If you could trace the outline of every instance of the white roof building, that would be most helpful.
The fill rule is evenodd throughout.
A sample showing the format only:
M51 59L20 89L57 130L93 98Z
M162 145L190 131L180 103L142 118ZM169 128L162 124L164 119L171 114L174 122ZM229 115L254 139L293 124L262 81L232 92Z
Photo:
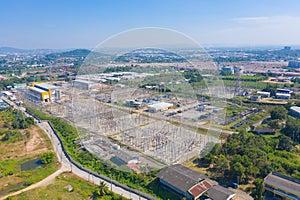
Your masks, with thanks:
M173 107L173 104L171 103L163 102L159 102L161 103L156 103L148 106L148 110L151 112L156 112L168 110L169 108Z

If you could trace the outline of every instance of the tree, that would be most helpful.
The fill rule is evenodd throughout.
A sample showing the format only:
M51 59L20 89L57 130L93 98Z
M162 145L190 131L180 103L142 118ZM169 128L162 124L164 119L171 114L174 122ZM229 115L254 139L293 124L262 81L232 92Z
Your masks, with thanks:
M281 136L280 136L279 140L278 149L282 150L291 151L293 147L293 141L291 140L292 139L284 135L283 135Z
M285 128L282 131L282 133L289 137L294 141L298 143L300 143L300 119L296 119L289 117L287 120Z
M43 164L48 164L52 162L53 162L54 158L54 153L52 152L45 152L47 153L43 153L41 157L41 160Z
M229 167L229 162L227 158L223 155L221 154L220 156L215 159L215 167L216 171L220 173L221 172L222 172L226 171Z
M277 86L272 86L274 85L267 84L266 88L263 89L263 91L268 92L270 92L270 96L275 96L276 94L276 90Z
M240 163L235 163L230 169L230 173L233 179L234 179L235 176L239 182L241 182L245 181L246 177L245 172L246 171L244 166Z
M106 183L102 181L100 181L99 187L94 192L92 196L92 199L99 199L109 193L108 188L106 185Z
M271 114L271 119L274 119L272 120L277 119L282 120L286 119L287 115L287 111L284 107L280 106L276 106L278 107L273 108L270 114Z
M273 119L275 120L270 120L266 123L271 127L269 128L276 129L280 129L281 128L281 124L279 119Z
M262 194L263 192L263 180L259 178L258 178L256 179L255 179L253 183L255 186L255 188L253 189L251 193L252 197L254 197L254 199L258 200L262 200L263 198Z

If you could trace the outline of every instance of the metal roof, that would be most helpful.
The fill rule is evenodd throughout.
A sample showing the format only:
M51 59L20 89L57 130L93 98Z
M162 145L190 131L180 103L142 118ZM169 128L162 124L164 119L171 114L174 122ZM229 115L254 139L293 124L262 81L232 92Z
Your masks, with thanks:
M225 200L231 198L236 194L230 190L219 185L216 185L207 190L208 194L208 195L211 199L216 200Z
M294 194L300 197L300 192L299 187L300 189L300 180L289 177L279 173L273 172L272 171L269 175L264 178L264 183L273 185L279 188L281 188Z
M270 92L260 91L258 91L257 94L266 94L270 95Z
M296 106L292 106L290 109L296 112L300 113L300 107Z
M42 93L43 92L47 92L47 91L40 89L36 87L30 87L29 89L34 91L37 92Z
M148 106L148 107L157 109L161 109L166 107L170 107L174 105L173 104L164 102L160 102L160 103L153 104Z
M159 178L165 182L183 192L187 192L189 189L202 180L206 179L208 177L205 175L201 174L198 172L179 164L177 164L163 169L158 173L155 175Z
M56 86L51 84L45 83L42 83L34 85L42 88L45 88L46 90L51 89L55 89L58 87Z
M74 81L74 82L83 83L90 84L95 83L90 81L77 79L75 80Z
M276 93L276 96L285 96L290 97L291 95L290 94L282 93Z

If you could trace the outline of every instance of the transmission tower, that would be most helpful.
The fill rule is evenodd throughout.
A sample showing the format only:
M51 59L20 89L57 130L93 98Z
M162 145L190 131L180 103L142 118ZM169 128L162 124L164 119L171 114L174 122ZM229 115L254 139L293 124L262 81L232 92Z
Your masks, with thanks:
M239 66L234 66L234 73L236 77L236 82L234 88L234 97L236 97L240 95L242 91L241 84L241 76L243 72L242 67L243 66L237 67Z
M243 67L241 66L237 67L239 66L234 66L234 73L236 77L236 81L234 89L234 96L232 97L239 97L240 101L240 106L242 106L242 101L241 94L242 96L241 80L241 76L243 73Z

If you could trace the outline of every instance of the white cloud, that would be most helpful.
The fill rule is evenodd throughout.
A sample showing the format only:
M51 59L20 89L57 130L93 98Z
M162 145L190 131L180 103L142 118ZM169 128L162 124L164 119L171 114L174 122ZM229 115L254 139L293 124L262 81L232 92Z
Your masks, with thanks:
M265 16L253 17L249 17L233 18L232 21L238 23L236 24L253 25L258 24L256 25L263 24L292 24L294 23L299 24L300 22L300 18L299 16L295 16L284 15L280 16Z
M240 18L233 18L232 21L239 23L259 23L268 21L271 19L268 17L244 17Z
M300 16L290 16L286 15L284 16L265 16L251 17L233 18L227 28L211 31L208 35L203 35L203 39L210 40L212 44L217 43L227 45L300 45Z

